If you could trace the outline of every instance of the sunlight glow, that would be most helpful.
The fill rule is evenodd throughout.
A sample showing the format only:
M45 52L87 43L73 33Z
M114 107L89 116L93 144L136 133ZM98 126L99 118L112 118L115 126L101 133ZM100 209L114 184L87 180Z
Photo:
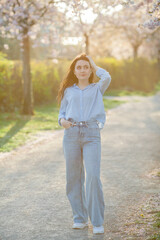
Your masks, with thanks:
M93 12L92 8L88 8L88 9L83 11L83 13L81 13L81 18L83 23L87 25L87 24L89 25L93 24L96 18L97 18L97 14L93 13ZM75 45L80 44L78 43L82 41L82 37L62 37L63 46L64 45ZM106 9L104 9L103 13L107 15L111 15L115 12L120 11L123 7L122 5L118 4L118 5L114 7L110 6ZM64 12L66 7L64 3L60 3L58 4L57 4L59 8L59 11ZM67 14L67 16L71 17L72 15L74 21L74 17L76 21L76 18L71 9L70 9Z
M83 13L82 18L82 20L84 23L89 24L93 23L97 16L97 14L94 14L92 10L93 9L88 9Z
M120 4L118 4L118 5L114 7L110 6L109 6L107 10L105 10L105 11L107 15L111 15L115 12L122 10L123 6Z
M82 41L82 37L63 37L62 40L63 45L77 45L78 43Z

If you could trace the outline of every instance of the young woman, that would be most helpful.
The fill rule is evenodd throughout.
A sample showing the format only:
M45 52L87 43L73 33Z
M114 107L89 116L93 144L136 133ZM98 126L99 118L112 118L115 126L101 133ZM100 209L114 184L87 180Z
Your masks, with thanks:
M73 214L73 219L74 223L72 227L74 229L82 229L88 226L88 215L93 226L93 234L99 234L104 233L104 229L103 225L104 221L104 212L105 206L102 185L100 178L101 146L101 138L100 131L103 127L106 120L106 116L103 101L103 95L111 81L111 76L107 71L97 66L96 65L90 56L86 56L86 54L81 54L75 58L71 64L66 77L61 83L58 95L59 104L61 102L58 119L58 122L60 126L64 127L63 150L66 163L66 193L71 205ZM94 72L101 79L96 83L93 82ZM84 188L85 176L85 169L86 171L86 189Z

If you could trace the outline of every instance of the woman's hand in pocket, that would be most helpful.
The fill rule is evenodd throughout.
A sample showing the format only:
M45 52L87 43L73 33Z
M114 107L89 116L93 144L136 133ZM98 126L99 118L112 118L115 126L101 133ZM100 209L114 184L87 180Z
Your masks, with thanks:
M61 125L66 129L70 128L72 126L72 122L68 121L64 119L61 120Z

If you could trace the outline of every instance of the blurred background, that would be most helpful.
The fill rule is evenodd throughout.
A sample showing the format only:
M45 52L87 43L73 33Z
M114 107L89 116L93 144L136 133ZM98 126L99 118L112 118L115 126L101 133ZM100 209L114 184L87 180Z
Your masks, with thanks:
M73 58L77 55L83 52L91 56L97 65L107 70L113 79L105 95L109 96L134 95L151 95L160 90L160 18L159 14L160 2L157 0L138 0L134 1L120 0L111 1L103 0L66 0L62 1L56 0L11 0L1 0L0 7L0 95L1 133L2 147L11 141L14 146L16 135L21 131L25 131L25 139L27 134L33 131L33 128L39 130L46 130L59 128L57 121L59 106L56 99L60 83L64 77L69 66ZM35 121L34 126L26 128L31 121ZM40 127L43 122L49 123ZM95 76L95 82L99 80ZM4 151L11 148L1 149Z

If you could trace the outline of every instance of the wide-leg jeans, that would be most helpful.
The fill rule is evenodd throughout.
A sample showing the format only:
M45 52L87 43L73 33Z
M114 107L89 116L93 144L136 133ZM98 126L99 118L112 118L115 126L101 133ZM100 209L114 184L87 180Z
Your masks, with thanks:
M101 226L104 221L104 212L105 206L103 194L102 184L100 178L101 147L101 139L100 130L97 121L88 121L86 125L79 126L81 125L72 126L67 129L64 129L63 146L63 151L66 163L66 194L70 202L72 209L73 215L73 219L75 223L82 223L87 222L89 217L93 226ZM86 188L84 187L85 181L85 169L86 171Z

